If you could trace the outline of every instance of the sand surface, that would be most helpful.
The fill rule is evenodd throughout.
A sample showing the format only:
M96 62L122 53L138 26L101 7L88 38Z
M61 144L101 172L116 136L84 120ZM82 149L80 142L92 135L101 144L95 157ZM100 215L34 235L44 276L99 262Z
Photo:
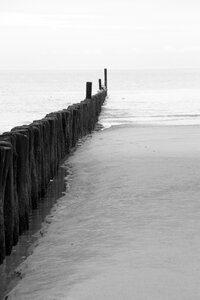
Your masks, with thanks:
M67 162L72 174L68 179L70 187L65 196L58 201L57 209L50 221L47 230L32 254L20 269L23 278L10 294L8 299L31 300L50 300L57 299L80 300L104 299L113 300L129 299L140 300L169 300L200 299L200 181L200 126L170 126L168 127L141 127L111 128L94 134L84 142Z

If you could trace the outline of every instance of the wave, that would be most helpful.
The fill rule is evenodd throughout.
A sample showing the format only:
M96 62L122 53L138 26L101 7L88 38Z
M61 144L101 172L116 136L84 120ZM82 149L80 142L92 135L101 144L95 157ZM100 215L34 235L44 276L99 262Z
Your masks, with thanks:
M200 114L168 114L164 115L165 114L161 115L147 115L149 116L145 115L147 116L141 115L143 116L139 115L141 116L132 116L135 118L196 118L200 117Z

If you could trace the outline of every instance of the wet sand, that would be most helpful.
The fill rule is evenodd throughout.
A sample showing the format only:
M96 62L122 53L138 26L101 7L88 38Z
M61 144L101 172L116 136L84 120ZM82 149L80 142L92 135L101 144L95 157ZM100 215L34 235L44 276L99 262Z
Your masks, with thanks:
M63 192L65 191L67 182L63 179L68 176L68 171L66 166L62 165L59 169L56 177L50 183L47 189L45 197L40 199L37 209L32 210L30 214L29 221L29 230L25 231L20 237L18 242L16 246L14 246L11 255L7 256L2 265L0 265L0 299L2 299L6 293L12 289L17 283L20 279L20 273L17 273L16 270L19 266L31 253L37 243L37 241L41 234L42 233L41 228L44 228L45 223L51 221L51 217L50 213L53 213L52 208L56 203L57 199L61 197ZM49 217L46 219L47 215ZM56 209L56 207L53 208Z
M67 299L72 300L101 299L171 300L200 299L200 287L199 283L200 273L200 203L199 199L200 179L200 126L164 126L162 127L140 127L112 128L96 133L83 144L68 160L72 173L70 179L70 188L66 195L58 201L57 209L47 230L32 254L19 269L23 278L10 294L9 299L41 299Z

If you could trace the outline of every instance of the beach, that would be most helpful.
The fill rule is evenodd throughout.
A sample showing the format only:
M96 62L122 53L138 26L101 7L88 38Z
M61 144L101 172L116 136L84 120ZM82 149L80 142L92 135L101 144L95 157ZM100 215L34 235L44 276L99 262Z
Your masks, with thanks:
M79 1L49 0L40 1L1 1L0 18L0 39L2 45L0 59L0 132L0 300L200 300L200 47L200 5L198 1L119 0L115 1Z
M48 216L42 230L42 235L32 254L18 269L21 279L18 284L9 295L8 299L40 300L67 299L71 300L104 299L170 300L199 299L200 295L199 279L200 275L200 206L199 199L200 177L200 126L138 126L122 125L96 132L88 137L65 163L70 170L70 175L67 180L69 187L63 197L59 199L52 214Z

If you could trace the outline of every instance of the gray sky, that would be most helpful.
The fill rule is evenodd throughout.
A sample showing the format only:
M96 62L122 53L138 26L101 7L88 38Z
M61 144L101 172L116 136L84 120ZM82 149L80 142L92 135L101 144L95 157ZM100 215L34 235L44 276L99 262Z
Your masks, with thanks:
M0 0L0 69L101 69L105 67L118 69L147 68L155 68L200 67L200 4L198 0L103 0Z

